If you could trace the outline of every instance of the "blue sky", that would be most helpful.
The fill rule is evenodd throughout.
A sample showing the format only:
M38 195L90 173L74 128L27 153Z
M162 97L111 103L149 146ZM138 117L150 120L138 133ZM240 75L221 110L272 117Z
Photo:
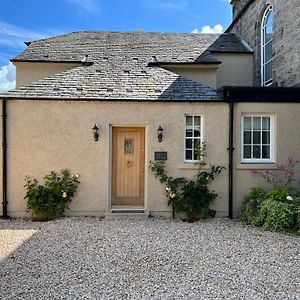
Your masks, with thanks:
M15 81L15 69L8 61L26 48L24 41L35 40L68 32L83 30L128 31L133 31L140 29L149 32L192 32L197 33L222 32L231 22L231 7L228 0L122 0L53 0L49 1L33 0L1 0L0 21L0 92L14 87Z

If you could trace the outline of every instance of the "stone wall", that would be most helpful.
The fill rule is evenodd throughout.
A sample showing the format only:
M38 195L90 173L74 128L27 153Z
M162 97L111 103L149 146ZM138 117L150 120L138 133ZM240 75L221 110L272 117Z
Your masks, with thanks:
M247 3L250 0L232 0L231 2L233 10L233 19L237 16Z
M286 87L293 86L300 83L300 35L299 31L300 23L300 9L299 0L254 0L247 10L237 23L233 27L230 32L239 34L254 50L255 54L254 57L255 61L254 66L254 85L260 85L261 78L260 73L260 28L262 16L266 5L270 4L273 8L273 54L274 58L273 63L273 79L274 85ZM235 17L245 4L246 0L236 0L232 2L234 12L232 17Z

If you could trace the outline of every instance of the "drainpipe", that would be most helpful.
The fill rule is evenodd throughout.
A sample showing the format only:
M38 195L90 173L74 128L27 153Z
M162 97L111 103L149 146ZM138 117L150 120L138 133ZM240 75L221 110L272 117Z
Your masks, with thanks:
M2 175L3 201L3 214L2 218L5 219L9 218L8 217L7 210L7 203L8 205L7 196L7 121L6 123L7 115L7 102L6 98L2 99Z
M231 100L229 103L229 145L228 149L229 157L229 204L228 202L229 208L229 218L233 220L233 153L235 149L233 146L234 145L233 141L234 123L234 104ZM225 96L229 96L229 92L228 90L227 92L228 94Z

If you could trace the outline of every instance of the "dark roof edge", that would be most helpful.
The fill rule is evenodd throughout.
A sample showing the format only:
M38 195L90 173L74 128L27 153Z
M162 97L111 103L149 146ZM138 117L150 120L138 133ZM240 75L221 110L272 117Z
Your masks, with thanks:
M214 50L210 50L211 53L227 54L253 54L254 52L253 50L249 51L251 50L245 51L228 51Z
M85 62L73 60L44 60L38 59L40 60L24 59L10 59L11 62L23 62L40 63L69 63L80 64L89 66L94 64L94 62Z
M248 9L249 7L255 0L249 0L245 5L243 8L234 19L227 29L226 29L224 33L229 33L230 31L234 26L240 19Z
M168 65L210 65L219 64L223 63L219 61L211 62L213 61L210 61L206 62L159 62L155 63L149 62L147 66L150 67L156 67Z
M22 96L22 97L11 96L5 95L7 96L1 96L0 94L0 100L4 99L9 100L17 100L15 101L22 100L32 100L53 101L57 101L61 102L65 101L80 102L80 101L85 102L93 102L91 101L100 102L130 102L128 103L136 102L149 103L147 102L156 103L170 103L168 102L175 103L185 103L183 102L194 103L194 102L201 103L203 102L208 103L216 103L225 102L221 99L206 99L202 100L198 99L185 99L187 100L181 99L177 100L173 99L134 99L130 100L126 99L112 99L106 98L108 99L100 98L102 99L92 98L69 98L51 97L53 98L45 97L38 97L30 96L26 97Z
M261 87L239 86L225 86L217 90L220 97L226 102L233 102L237 103L242 102L248 102L275 103L300 103L300 87Z

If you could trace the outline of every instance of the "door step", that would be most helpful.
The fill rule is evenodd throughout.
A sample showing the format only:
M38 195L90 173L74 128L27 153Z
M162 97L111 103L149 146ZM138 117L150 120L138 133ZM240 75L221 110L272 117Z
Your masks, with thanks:
M105 213L105 218L129 218L133 217L134 218L138 217L143 218L148 218L149 216L149 212L145 210L136 210L138 209L133 210L115 209L116 210L112 210Z

